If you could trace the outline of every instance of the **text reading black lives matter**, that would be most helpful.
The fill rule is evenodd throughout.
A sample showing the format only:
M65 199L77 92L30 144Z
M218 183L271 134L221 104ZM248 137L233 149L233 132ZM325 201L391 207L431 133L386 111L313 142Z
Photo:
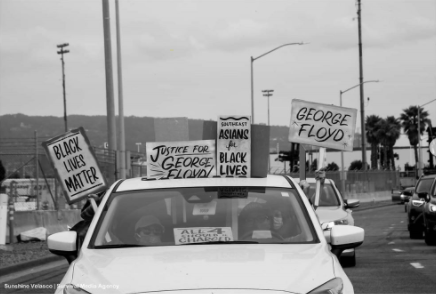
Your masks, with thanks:
M234 140L242 141L243 140L250 140L249 129L246 128L249 122L221 122L221 129L219 133L218 140L229 140L227 145L225 146L227 150L225 151L219 151L218 159L220 164L219 163L219 168L218 175L224 175L243 176L247 175L248 167L248 159L247 157L249 150L239 150L237 144ZM231 127L227 130L226 127Z
M53 146L53 150L57 159L64 161L62 162L66 172L69 174L68 178L63 179L68 190L68 192L76 192L82 190L85 186L92 185L100 179L97 176L97 169L92 166L88 166L84 158L83 154L81 154L83 146L80 146L79 142L79 138L76 136L60 142ZM85 170L81 168L86 167Z
M161 167L167 174L167 178L198 178L209 177L215 166L215 164L212 156L206 156L210 154L209 145L179 146L172 146L160 145L153 148L152 150L156 151L156 156L151 155L150 157L152 164L161 160ZM160 170L150 169L155 172L160 172ZM164 157L162 161L162 157Z
M335 113L329 110L326 111L313 108L302 107L297 113L296 118L299 121L304 121L304 123L300 124L300 128L298 132L298 136L301 136L302 133L307 135L308 138L314 137L317 142L324 142L328 140L333 140L337 142L341 141L345 137L344 131L339 127L348 126L347 118L352 116L351 115L345 114L339 112ZM310 121L318 122L323 124L323 127L318 128L312 123Z

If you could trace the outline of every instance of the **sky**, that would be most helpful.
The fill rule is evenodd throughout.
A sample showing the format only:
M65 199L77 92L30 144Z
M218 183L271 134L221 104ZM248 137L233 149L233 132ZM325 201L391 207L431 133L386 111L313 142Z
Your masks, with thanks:
M251 115L251 57L256 58L284 44L305 42L305 45L288 45L253 61L254 123L268 123L268 108L271 125L289 126L292 99L339 105L340 92L359 84L359 65L357 1L345 0L329 1L299 0L275 1L271 0L253 1L231 0L172 1L120 0L119 5L124 116L185 117L192 119L217 120L218 115ZM0 115L20 113L33 116L63 116L62 67L56 45L66 43L70 52L64 55L66 86L67 114L107 115L102 0L0 0ZM412 105L422 105L436 98L436 0L362 0L362 15L363 81L373 81L364 84L365 115L392 116L399 117L402 110ZM115 0L110 0L110 13L114 94L115 105L118 109L118 90ZM357 125L360 129L360 91L357 87L343 94L343 107L358 109ZM436 123L436 101L425 106L432 120ZM274 90L269 103L261 91L266 89ZM408 146L407 137L403 135L404 145Z

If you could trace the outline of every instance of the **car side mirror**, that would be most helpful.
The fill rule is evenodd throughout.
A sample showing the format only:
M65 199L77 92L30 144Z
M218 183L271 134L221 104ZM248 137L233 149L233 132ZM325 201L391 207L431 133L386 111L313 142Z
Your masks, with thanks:
M419 199L420 198L427 199L428 196L429 198L429 194L426 192L421 192L419 193L418 194Z
M346 205L345 204L346 208L355 208L359 206L360 204L360 200L354 199L349 199L345 201L344 201Z
M336 255L339 258L341 254L344 250L349 249L355 248L359 246L363 243L364 239L364 229L354 226L348 226L340 225L338 226L333 226L330 231L330 239L326 235L326 240L329 240L332 249L332 253ZM325 235L328 233L326 231Z
M428 202L430 202L431 199L429 194L427 192L426 198L425 196L425 201Z
M67 231L65 232L61 232L53 234L47 237L47 242L48 248L50 252L56 255L64 256L67 260L70 263L77 258L77 250L76 246L77 236L77 231Z

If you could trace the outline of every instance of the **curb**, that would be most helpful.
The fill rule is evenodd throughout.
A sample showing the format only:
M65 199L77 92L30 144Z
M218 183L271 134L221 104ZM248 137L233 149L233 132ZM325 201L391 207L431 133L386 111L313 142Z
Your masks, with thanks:
M11 274L31 268L37 266L43 265L52 262L64 260L64 257L58 256L52 255L54 256L50 256L38 259L9 266L2 268L0 268L0 276L3 276Z
M377 208L381 208L384 207L397 205L397 203L393 202L389 202L391 203L384 203L376 204L376 203L369 205L371 206L366 206L355 208L357 209L352 209L353 212L356 212L368 210Z

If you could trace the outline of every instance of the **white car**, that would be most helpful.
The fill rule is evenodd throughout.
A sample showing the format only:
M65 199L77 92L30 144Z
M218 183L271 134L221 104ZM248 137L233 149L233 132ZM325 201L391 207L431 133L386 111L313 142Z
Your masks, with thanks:
M335 226L324 232L309 201L293 178L285 176L269 175L265 178L219 178L152 180L138 178L118 181L112 185L105 194L91 223L81 248L76 248L77 233L73 231L56 233L48 237L48 247L55 254L75 257L55 293L246 293L354 293L353 287L337 258L341 251L359 246L364 240L364 229L352 226Z
M349 225L354 226L354 220L351 209L360 206L360 201L356 199L344 199L332 179L325 179L324 184L321 189L320 196L319 205L315 211L324 230L329 230L336 225ZM356 253L354 248L350 249L344 250L340 257L341 264L344 266L349 266L351 267L356 265ZM308 196L312 203L315 201L316 179L314 178L307 178L306 180L310 186ZM299 183L299 179L295 180Z

